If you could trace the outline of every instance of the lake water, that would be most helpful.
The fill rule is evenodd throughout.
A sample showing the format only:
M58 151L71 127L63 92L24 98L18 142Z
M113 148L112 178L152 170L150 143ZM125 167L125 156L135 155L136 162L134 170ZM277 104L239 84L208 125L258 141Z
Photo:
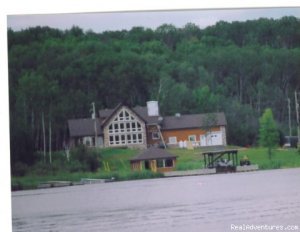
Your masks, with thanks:
M300 231L300 169L262 171L243 173L221 174L201 176L179 177L98 184L13 192L12 197L12 215L13 231L57 231L61 232L88 231L111 231L134 232L161 231L165 232L182 231L186 232L193 231L242 231L231 229L233 225L237 226L248 225L286 226L290 225L295 226L293 231Z

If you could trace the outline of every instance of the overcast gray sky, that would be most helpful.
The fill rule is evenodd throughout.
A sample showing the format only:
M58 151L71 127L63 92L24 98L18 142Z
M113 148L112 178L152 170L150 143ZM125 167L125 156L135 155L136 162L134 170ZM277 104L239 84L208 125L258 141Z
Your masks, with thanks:
M9 15L7 18L7 26L15 30L25 29L29 27L40 26L48 26L65 30L70 28L73 26L78 26L86 31L87 30L92 30L95 32L100 32L110 30L119 30L126 29L128 30L135 26L141 26L154 29L165 23L172 24L178 27L181 27L190 22L194 23L201 28L214 24L218 21L222 20L230 22L235 21L243 21L261 18L261 17L277 19L286 16L293 16L300 17L300 7L290 8L292 7L284 8L277 7L275 8L257 8L235 9L227 10L223 9L205 10L194 10L158 11L123 12L88 13L66 14L57 14L15 15Z

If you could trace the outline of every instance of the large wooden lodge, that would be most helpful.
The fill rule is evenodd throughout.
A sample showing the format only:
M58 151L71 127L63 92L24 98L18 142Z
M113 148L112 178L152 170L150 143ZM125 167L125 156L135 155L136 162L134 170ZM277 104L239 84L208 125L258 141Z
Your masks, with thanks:
M198 114L194 114L184 115L178 114L171 116L164 116L160 115L157 101L149 101L145 107L139 106L131 108L123 104L119 104L113 109L104 109L99 111L98 117L94 116L90 118L68 120L69 133L70 137L70 147L82 144L93 147L124 147L145 148L153 146L185 147L190 146L196 147L217 146L224 146L227 144L226 139L226 119L224 113Z

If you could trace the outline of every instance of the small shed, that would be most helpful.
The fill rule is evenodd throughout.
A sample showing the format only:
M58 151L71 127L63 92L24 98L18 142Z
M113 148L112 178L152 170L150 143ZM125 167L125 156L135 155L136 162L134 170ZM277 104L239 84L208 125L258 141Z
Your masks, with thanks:
M130 158L131 169L135 171L148 170L150 170L154 172L165 172L172 171L175 169L177 156L172 154L168 152L164 149L162 149L154 147L150 147L135 157L131 159Z

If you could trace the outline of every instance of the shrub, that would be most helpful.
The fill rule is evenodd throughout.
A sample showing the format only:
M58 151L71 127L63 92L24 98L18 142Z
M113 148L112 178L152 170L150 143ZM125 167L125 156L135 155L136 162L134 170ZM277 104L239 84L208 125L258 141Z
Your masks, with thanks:
M61 161L59 162L63 164L66 163L67 161L66 153L63 151L56 151L52 152L52 160L55 161Z
M91 150L87 152L87 155L85 159L85 162L88 168L88 171L95 172L97 171L100 166L100 160L98 160L98 155L96 151L95 150Z
M49 174L50 173L50 169L49 164L47 164L43 162L39 162L37 163L33 166L32 167L32 172L37 175L40 176L44 176Z
M71 162L77 161L81 164L84 169L81 171L87 171L96 172L97 170L100 166L100 154L98 154L96 150L90 149L83 145L81 145L71 150ZM78 163L74 163L73 166L79 168L79 167Z
M21 182L19 181L12 181L11 184L11 191L14 191L23 190L23 186Z
M56 160L51 163L52 164L48 163L43 163L45 162L41 161L37 163L33 166L31 167L31 171L32 173L37 175L40 176L50 175L54 175L59 172L65 169L64 164L60 162L62 161Z
M18 162L12 166L12 175L15 176L25 176L25 175L28 171L28 165L24 163L20 162Z
M68 171L73 172L79 172L86 171L88 169L85 164L86 163L82 163L77 160L73 160L69 162L67 166Z

